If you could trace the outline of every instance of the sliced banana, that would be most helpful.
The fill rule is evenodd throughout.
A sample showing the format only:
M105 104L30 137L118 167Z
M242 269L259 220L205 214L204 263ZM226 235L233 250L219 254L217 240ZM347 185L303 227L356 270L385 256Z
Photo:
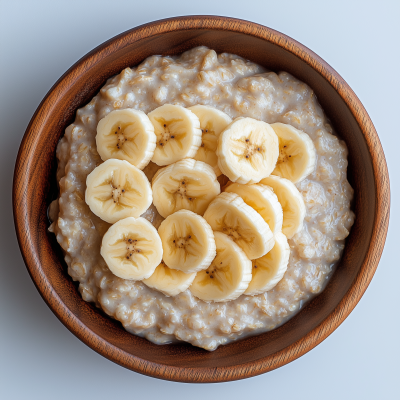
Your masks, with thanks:
M282 230L283 214L282 208L277 197L272 190L272 189L267 186L259 184L249 184L245 185L236 183L232 183L224 191L238 194L244 201L248 205L258 212L263 218L274 234Z
M290 253L290 248L286 236L279 231L275 236L275 244L271 251L259 259L252 260L252 279L248 287L244 293L248 295L256 295L273 289L283 277L287 269Z
M282 207L283 213L283 220L282 231L289 240L293 235L301 231L303 227L303 223L306 212L306 210L303 198L301 194L293 183L287 179L272 175L260 181L260 183L271 187L276 195Z
M118 110L110 112L107 116L100 120L97 126L97 131L96 140L97 150L102 160L105 161L111 158L125 160L136 166L137 168L142 169L148 164L153 156L156 145L156 136L154 132L154 127L145 113L139 110L128 109Z
M169 268L179 270L188 273L196 272L204 269L208 267L214 258L216 253L214 235L210 226L204 218L188 210L181 210L169 216L161 223L158 232L161 238L163 247L164 261Z
M155 133L157 137L156 142L156 147L152 161L160 166L168 165L184 158L189 158L195 155L201 143L201 132L199 118L189 110L177 105L165 104L149 113L148 116L154 127Z
M214 231L223 232L232 238L243 250L249 259L253 259L261 257L271 250L274 244L274 237L268 225L260 215L251 207L246 204L241 197L234 193L223 192L212 201L206 211L204 217Z
M112 224L126 217L138 217L146 211L152 202L152 193L150 184L147 178L143 172L125 160L109 159L97 167L87 176L86 185L85 200L92 212L105 221Z
M285 178L295 183L299 182L306 178L314 170L316 161L316 150L313 142L307 134L297 129L290 125L281 123L274 123L271 126L277 135L279 140L279 157L275 168L272 174Z
M257 183L262 179L270 175L274 169L279 155L279 146L277 136L269 124L255 119L239 117L234 120L219 136L217 149L218 165L220 169L232 182L244 183Z
M218 138L220 134L233 120L225 113L213 107L204 105L196 105L188 108L191 111L200 119L200 126L202 133L202 139L201 144L197 152L193 158L198 161L202 161L208 164L213 168L216 175L219 176L221 172L218 166L218 159L216 152L218 142Z
M184 159L157 171L152 181L153 201L160 215L165 218L177 211L184 209L192 211L198 214L203 215L210 202L220 193L220 186L216 176L212 168L207 164L203 162L190 159Z
M134 280L142 280L150 277L160 263L162 259L163 252L161 240L155 228L150 222L143 218L137 218L129 217L117 222L108 229L103 238L100 252L111 272L115 275L123 279Z
M167 296L175 296L180 293L186 291L192 283L197 273L185 273L181 271L172 269L165 265L166 264L162 261L157 267L152 275L148 278L143 280L146 285L151 288L159 291Z
M216 256L207 270L198 272L190 288L193 295L204 301L225 302L225 301L234 300L243 294L252 278L251 271L252 264L243 251L229 236L220 232L215 232L216 250Z

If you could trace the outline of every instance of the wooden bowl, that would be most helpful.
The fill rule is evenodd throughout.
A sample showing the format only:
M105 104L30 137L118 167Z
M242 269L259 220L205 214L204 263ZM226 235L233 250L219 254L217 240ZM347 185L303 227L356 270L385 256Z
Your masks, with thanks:
M185 382L222 382L254 376L277 368L303 355L321 342L341 324L357 304L373 277L383 249L388 226L390 197L388 172L382 147L370 118L359 100L343 79L326 63L314 53L294 40L272 29L246 21L222 17L193 16L175 18L153 22L128 31L104 43L89 53L68 70L51 89L36 111L27 129L20 147L15 169L13 195L15 226L22 254L29 272L43 299L66 327L91 348L114 362L137 372L159 378ZM311 301L300 313L275 330L226 345L211 353L184 343L159 346L125 331L120 323L110 318L90 304L83 301L72 280L68 275L61 251L53 235L48 233L47 206L51 202L56 163L55 152L57 144L67 126L72 123L77 109L88 103L109 78L129 66L134 66L153 54L175 55L199 45L205 45L218 51L234 53L275 71L284 70L305 82L313 89L340 137L346 141L349 151L348 178L355 191L354 208L356 219L346 243L343 258L325 290Z

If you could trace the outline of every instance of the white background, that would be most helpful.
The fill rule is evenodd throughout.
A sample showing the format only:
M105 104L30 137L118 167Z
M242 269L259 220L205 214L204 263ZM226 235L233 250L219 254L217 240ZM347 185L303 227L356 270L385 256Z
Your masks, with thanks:
M304 0L203 0L195 2L188 0L72 1L38 0L32 1L0 0L0 210L0 399L136 399L143 396L147 399L255 399L260 398L299 399L400 399L398 383L400 350L399 297L400 270L398 237L394 231L400 223L399 204L400 167L395 164L399 162L400 70L399 40L400 36L400 1ZM110 362L83 344L60 323L40 297L25 268L14 233L11 200L12 175L19 144L30 119L43 97L59 77L80 58L99 44L124 31L141 24L162 18L190 14L206 14L223 15L245 19L269 26L294 38L318 54L343 76L362 101L377 128L387 157L391 181L392 207L388 239L377 273L362 300L346 321L327 339L314 350L288 365L264 375L238 382L198 385L167 382L139 375Z

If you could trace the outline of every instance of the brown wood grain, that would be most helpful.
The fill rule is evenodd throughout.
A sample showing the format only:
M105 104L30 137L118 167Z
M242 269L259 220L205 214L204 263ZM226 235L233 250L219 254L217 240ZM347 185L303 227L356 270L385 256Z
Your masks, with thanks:
M137 372L164 379L186 382L220 382L246 378L273 370L303 355L321 342L343 322L359 301L374 275L384 246L388 226L390 197L388 172L382 147L372 122L358 98L338 73L314 53L294 40L269 28L246 21L223 17L193 16L160 20L128 31L108 41L89 53L68 70L53 87L39 106L28 127L20 147L15 168L13 192L14 219L20 247L28 270L42 297L65 326L91 348L114 362ZM177 54L199 45L205 45L218 51L234 53L275 71L285 70L311 86L339 135L346 141L349 151L349 179L355 191L354 208L356 220L347 241L342 260L325 290L304 307L294 318L275 330L220 347L212 353L186 344L157 346L142 338L127 333L119 323L106 316L92 305L83 301L71 279L66 272L64 260L53 235L47 232L48 224L46 211L51 198L51 183L54 179L56 146L67 125L73 121L77 109L89 102L109 77L118 73L127 66L134 66L153 54L171 55Z

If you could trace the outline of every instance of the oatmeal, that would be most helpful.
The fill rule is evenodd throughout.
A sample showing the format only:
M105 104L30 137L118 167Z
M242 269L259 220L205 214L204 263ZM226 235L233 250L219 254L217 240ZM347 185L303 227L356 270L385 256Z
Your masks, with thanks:
M110 79L89 104L77 111L75 122L68 127L57 148L58 167L57 178L60 188L60 198L50 206L49 215L54 222L50 227L64 251L69 275L79 283L79 290L84 300L94 303L112 317L120 321L126 330L158 344L169 343L181 340L209 350L237 339L274 329L292 317L311 298L322 291L331 276L344 248L344 242L354 221L354 215L350 208L353 191L346 178L347 160L347 146L338 139L313 92L309 87L286 72L274 73L232 54L218 54L206 47L198 47L175 57L151 56L135 69L126 68L118 75ZM96 128L99 121L113 111L129 108L140 110L146 114L166 103L188 107L200 104L212 106L224 112L230 117L251 117L271 124L278 122L291 125L309 135L316 149L316 168L296 186L303 198L306 209L303 229L289 239L290 257L286 273L274 289L254 296L242 295L235 300L222 303L207 303L195 297L189 289L173 297L168 297L138 281L126 280L113 275L100 254L101 241L110 225L92 213L85 201L86 178L102 161L96 149ZM141 215L158 228L163 220L153 204ZM143 171L150 181L160 167L151 162ZM221 174L218 179L222 188L228 180Z

